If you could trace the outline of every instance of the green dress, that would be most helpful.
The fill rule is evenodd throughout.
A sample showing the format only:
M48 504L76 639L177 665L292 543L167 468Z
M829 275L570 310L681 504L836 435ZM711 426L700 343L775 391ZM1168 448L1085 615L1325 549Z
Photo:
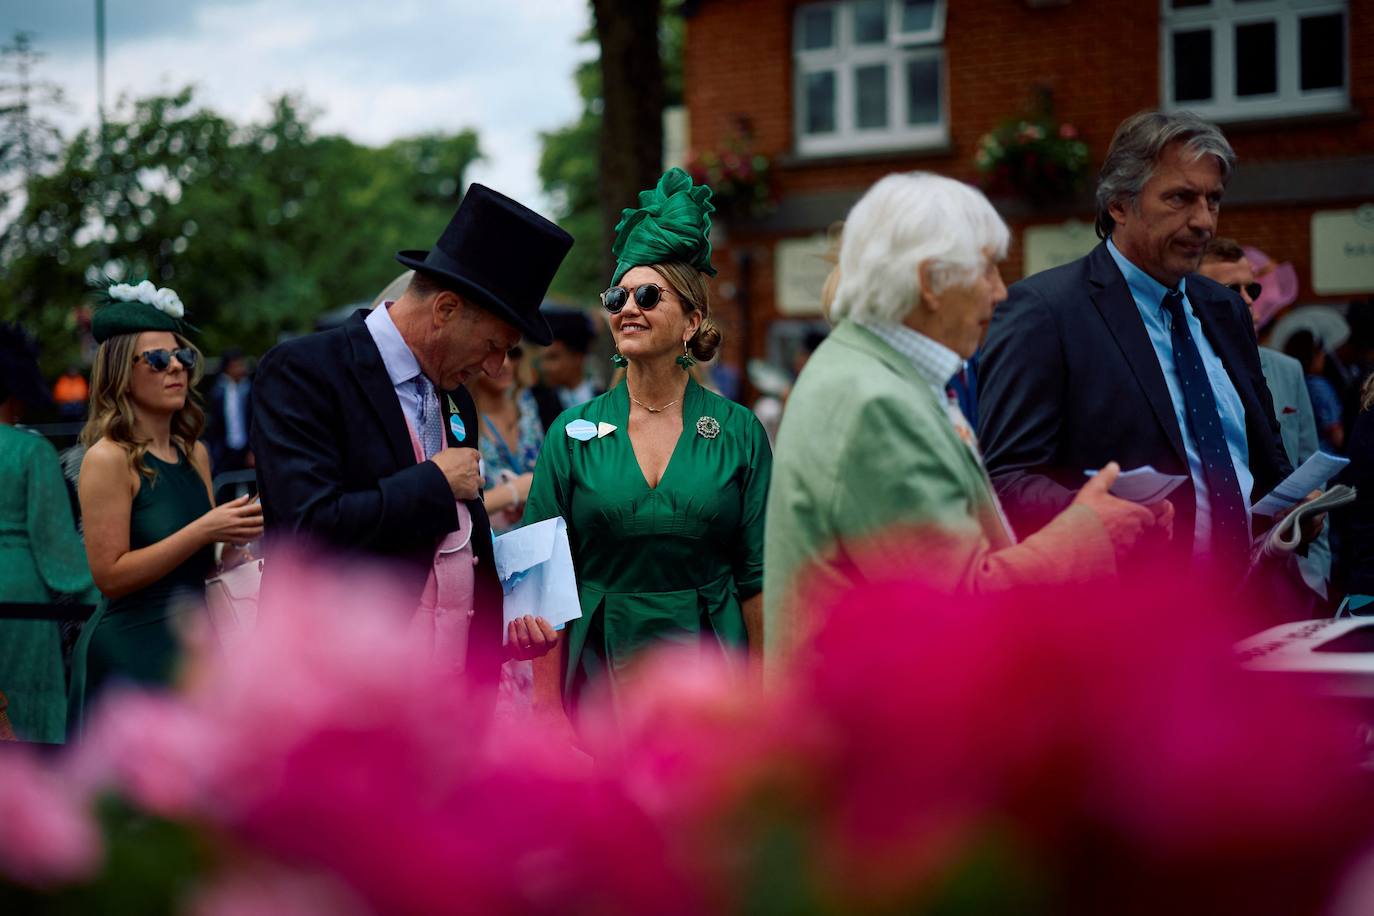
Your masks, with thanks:
M204 580L213 567L213 548L207 545L162 578L144 588L121 597L103 600L83 630L73 653L69 724L74 735L81 735L87 713L105 686L120 680L150 685L170 684L179 659L178 618L202 608L205 592ZM180 450L176 465L145 454L146 464L157 473L151 478L143 474L132 506L130 524L130 550L141 549L167 538L209 511L211 506L204 479Z
M84 548L76 530L57 452L44 438L0 423L0 498L0 602L50 603L62 600L94 604L98 597L88 569ZM8 714L18 737L29 741L59 743L65 738L66 688L58 622L45 620L0 620L0 690L8 699Z
M525 525L559 515L566 519L583 615L567 625L563 695L566 708L573 712L589 687L609 677L613 692L623 685L622 672L637 652L649 645L663 643L699 644L703 637L724 646L744 646L747 640L740 603L761 591L764 517L772 457L765 431L751 411L689 381L683 398L683 431L658 486L650 489L637 461L628 433L629 401L625 384L561 414L549 429L536 467L524 517ZM581 441L566 435L567 424L580 419L617 426L608 436Z

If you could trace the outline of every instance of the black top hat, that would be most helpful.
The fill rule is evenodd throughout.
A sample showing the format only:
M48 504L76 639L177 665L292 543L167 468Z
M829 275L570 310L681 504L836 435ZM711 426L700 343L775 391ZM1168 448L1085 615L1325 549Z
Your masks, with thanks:
M434 247L427 252L415 250L397 252L396 259L404 265L437 278L477 304L518 328L526 337L543 346L552 342L552 332L538 309L560 265L573 243L573 238L561 228L521 204L479 183L471 184L458 209Z

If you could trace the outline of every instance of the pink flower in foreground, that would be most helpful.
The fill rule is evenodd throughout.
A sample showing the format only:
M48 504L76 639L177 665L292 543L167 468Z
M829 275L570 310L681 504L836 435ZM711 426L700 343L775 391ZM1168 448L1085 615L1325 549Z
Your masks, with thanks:
M248 867L238 866L197 892L187 908L188 916L369 916L370 911L336 879L326 876L289 871L265 865L254 865Z
M4 748L0 753L0 872L14 880L39 887L83 879L95 873L100 866L102 850L97 829L86 809L87 797L65 782L25 748Z
M727 656L714 646L702 648L673 646L650 652L641 659L627 687L614 700L608 693L595 697L582 711L579 730L603 771L614 772L641 804L656 815L679 816L723 803L754 778L760 769L778 764L778 756L792 752L806 737L801 724L783 720L774 696L764 695L747 679L745 659Z
M1054 890L1089 910L1140 911L1188 889L1191 912L1221 911L1242 903L1251 913L1299 911L1320 897L1357 843L1370 798L1356 774L1352 726L1328 707L1240 671L1232 658L1230 610L1226 598L1163 577L1151 589L1027 590L979 599L953 599L928 592L916 578L858 588L837 601L794 685L795 715L816 717L834 738L815 817L829 826L842 886L877 899L952 870L993 833L1063 883Z
M413 603L372 575L277 560L270 574L256 632L227 654L196 657L180 697L117 697L104 709L76 768L91 785L115 785L152 810L210 822L248 848L284 866L335 875L375 912L393 914L565 912L572 901L597 912L692 912L693 888L670 866L659 829L614 781L592 779L585 765L574 767L556 740L492 724L492 697L470 691L408 626Z
M434 756L418 744L405 725L388 728L318 732L302 740L290 754L274 791L263 795L236 828L248 841L285 862L324 868L345 878L376 910L390 914L565 912L571 905L599 912L688 912L689 889L663 865L662 842L652 823L611 784L590 779L566 778L517 758L436 768Z
M106 789L115 789L150 812L173 818L199 814L213 797L214 771L222 762L234 737L217 728L214 722L174 696L121 687L104 699L84 739L72 749L64 768L88 798Z

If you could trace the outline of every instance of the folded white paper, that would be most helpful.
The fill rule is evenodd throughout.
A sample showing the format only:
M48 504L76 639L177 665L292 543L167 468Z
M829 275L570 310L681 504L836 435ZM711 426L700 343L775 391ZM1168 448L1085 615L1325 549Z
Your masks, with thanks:
M504 594L504 623L507 630L511 621L526 615L542 617L560 631L568 621L581 617L581 610L565 521L559 516L502 534L494 540L494 559Z
M1262 499L1252 507L1252 514L1270 516L1294 505L1306 497L1310 492L1323 488L1329 479L1350 463L1348 458L1330 455L1319 450Z
M1125 500L1146 505L1154 503L1166 497L1188 478L1181 475L1167 475L1159 472L1148 465L1120 473L1110 490L1112 495ZM1096 476L1097 470L1084 471L1087 476Z

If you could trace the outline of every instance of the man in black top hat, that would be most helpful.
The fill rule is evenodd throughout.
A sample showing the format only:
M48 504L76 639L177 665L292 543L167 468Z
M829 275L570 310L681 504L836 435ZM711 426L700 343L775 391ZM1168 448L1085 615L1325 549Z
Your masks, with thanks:
M412 586L418 605L440 539L459 527L456 499L464 502L472 523L471 541L477 564L465 670L476 679L494 685L506 653L502 648L502 591L494 566L489 522L481 501L477 412L463 384L479 372L495 375L522 335L546 345L552 337L538 306L573 240L566 232L520 204L480 184L472 184L434 249L398 253L396 259L416 273L398 300L356 313L344 326L283 343L265 354L257 372L252 436L268 538L274 543L290 535L343 558L360 555L389 559ZM527 618L514 623L509 648L513 657L529 658L545 653L557 640L546 621ZM264 588L272 588L272 563L266 564Z

